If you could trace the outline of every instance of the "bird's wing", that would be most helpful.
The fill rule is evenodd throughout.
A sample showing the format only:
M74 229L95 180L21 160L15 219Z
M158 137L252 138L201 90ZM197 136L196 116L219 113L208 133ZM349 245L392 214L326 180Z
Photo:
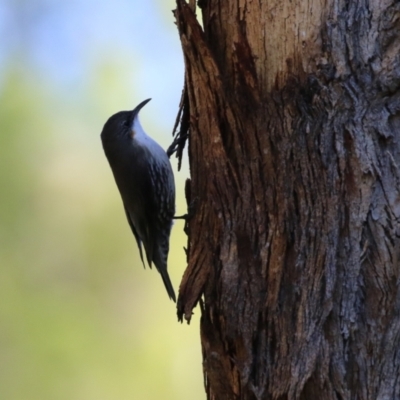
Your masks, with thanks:
M111 166L123 201L128 222L134 235L138 245L142 261L144 252L150 268L154 262L156 257L154 253L158 251L158 231L167 229L169 233L175 206L175 194L173 176L168 158L165 163L159 162L148 165L149 156L146 149L139 149L145 153L139 157L135 157L129 158L129 161L115 163ZM144 248L143 252L142 244Z
M135 239L136 239L140 254L140 257L144 267L145 267L143 256L142 246L142 242L135 228L131 218L129 212L127 208L124 203L124 207L127 219L130 227L134 235ZM151 268L151 264L149 264L150 266Z

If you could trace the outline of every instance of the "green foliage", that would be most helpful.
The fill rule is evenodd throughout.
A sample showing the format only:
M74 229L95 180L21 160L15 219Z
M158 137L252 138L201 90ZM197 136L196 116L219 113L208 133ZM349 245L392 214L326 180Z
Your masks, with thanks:
M189 326L177 324L175 305L169 301L160 277L155 270L143 270L133 238L126 223L120 199L100 144L99 134L106 117L104 113L105 106L93 93L106 97L107 84L102 81L101 74L89 83L97 88L76 101L49 87L38 74L24 72L13 64L6 73L0 96L0 183L1 191L0 226L0 398L10 400L170 399L203 399L199 336L196 319ZM186 242L181 221L174 226L169 266L176 290L185 266L184 246ZM178 211L184 212L183 177L177 173Z

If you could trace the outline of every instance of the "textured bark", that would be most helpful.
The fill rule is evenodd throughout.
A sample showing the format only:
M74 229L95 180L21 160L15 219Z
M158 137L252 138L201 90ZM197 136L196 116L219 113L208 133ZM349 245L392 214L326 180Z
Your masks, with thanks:
M204 29L199 24L192 8L182 0L177 0L176 16L186 65L182 126L189 125L189 156L191 176L187 192L193 215L188 224L188 266L181 284L178 303L178 316L189 321L194 308L201 297L201 334L207 399L400 399L400 264L400 4L389 0L363 1L215 0L199 1Z

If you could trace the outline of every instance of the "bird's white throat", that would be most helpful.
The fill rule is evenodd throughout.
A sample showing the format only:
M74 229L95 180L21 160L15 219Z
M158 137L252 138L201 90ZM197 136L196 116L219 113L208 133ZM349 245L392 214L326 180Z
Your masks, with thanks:
M162 159L166 156L165 152L159 144L149 136L146 133L143 129L140 123L138 115L134 120L131 127L133 139L140 145L148 148L152 154L158 154Z

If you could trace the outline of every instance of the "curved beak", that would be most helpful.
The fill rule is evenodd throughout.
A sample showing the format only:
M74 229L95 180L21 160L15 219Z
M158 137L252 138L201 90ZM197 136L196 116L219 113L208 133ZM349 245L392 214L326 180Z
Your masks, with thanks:
M137 128L141 126L140 125L138 118L139 111L151 100L150 98L143 101L133 109L130 115L130 120L131 132L130 134L132 138L135 134L135 126L137 130Z
M150 98L143 101L132 110L132 122L135 119L139 112L151 99L152 98Z

